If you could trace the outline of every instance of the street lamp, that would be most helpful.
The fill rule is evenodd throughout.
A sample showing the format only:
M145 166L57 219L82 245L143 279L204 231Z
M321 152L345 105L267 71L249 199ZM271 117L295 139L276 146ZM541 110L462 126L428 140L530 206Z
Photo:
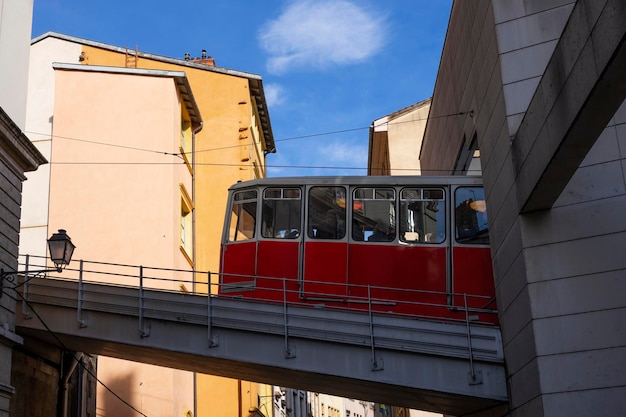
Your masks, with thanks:
M58 232L53 234L48 240L48 249L50 254L50 258L56 267L49 269L26 271L5 271L4 269L0 269L0 291L3 290L5 278L12 282L14 278L9 276L27 272L30 273L36 274L48 272L62 272L63 268L69 264L71 260L75 246L71 241L70 237L66 233L65 229L59 229ZM0 298L3 294L0 292Z
M56 268L56 271L60 273L64 267L70 263L75 247L70 238L64 229L59 229L58 233L54 233L48 240L48 245L50 257Z

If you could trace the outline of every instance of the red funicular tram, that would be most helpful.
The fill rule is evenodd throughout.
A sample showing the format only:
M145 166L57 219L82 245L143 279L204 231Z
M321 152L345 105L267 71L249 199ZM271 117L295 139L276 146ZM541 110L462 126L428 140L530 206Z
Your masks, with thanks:
M496 323L494 289L484 193L480 177L363 176L359 177L312 177L259 179L235 184L230 189L221 249L220 295L282 302L286 301L329 306L371 309L375 311L401 313L447 319L465 319L467 305L472 319L487 323Z

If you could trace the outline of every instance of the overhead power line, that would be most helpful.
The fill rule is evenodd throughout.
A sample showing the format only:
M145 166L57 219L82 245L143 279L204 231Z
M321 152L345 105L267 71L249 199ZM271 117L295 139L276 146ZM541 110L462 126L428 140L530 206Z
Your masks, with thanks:
M179 162L107 162L103 161L95 162L84 161L74 162L67 161L63 162L51 162L52 165L134 165L138 166L179 165ZM267 164L264 166L268 169L310 169L333 170L341 170L366 171L368 167L340 166L326 166L304 165L279 165ZM252 167L252 164L224 163L197 163L196 166L234 167ZM413 172L423 170L427 170L420 168L393 168L394 171L400 171ZM452 172L447 169L433 170L435 169L427 169L430 172L439 172L447 175ZM470 172L480 173L480 170L471 170L467 171L463 171L463 173Z
M131 150L160 154L168 156L174 156L182 159L182 155L178 152L163 151L109 143L73 137L54 135L54 138L76 141L80 142ZM369 130L372 126L358 127L331 131L314 133L277 139L273 142L282 142L307 139L315 137L326 136L352 132L362 130ZM387 125L392 125L416 122L462 115L473 115L473 110L468 111L416 119L401 121L388 122ZM200 150L196 150L195 153L199 153L215 151L240 147L244 146L248 146L248 143L240 144L216 148L212 148ZM47 137L48 133L35 132L31 131L26 131L24 133Z

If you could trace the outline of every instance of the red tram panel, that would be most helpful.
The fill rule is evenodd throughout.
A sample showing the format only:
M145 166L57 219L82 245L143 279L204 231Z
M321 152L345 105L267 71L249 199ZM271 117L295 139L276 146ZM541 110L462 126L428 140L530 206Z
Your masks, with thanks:
M285 301L326 306L421 316L433 319L476 320L497 325L494 285L488 237L487 218L481 179L476 177L305 177L265 179L239 183L231 187L222 244L219 294L275 302Z
M493 276L490 248L455 247L453 259L454 280L454 291L458 294L472 294L489 296L486 298L468 298L468 305L474 308L495 309L495 292L493 280L482 279L482 276ZM464 301L460 295L455 295L455 305L459 306L463 306Z
M345 302L347 295L347 243L341 242L311 241L304 244L305 249L304 253L303 292L302 297L311 301L334 301Z
M436 307L432 305L446 306L446 249L441 247L412 247L408 246L360 244L350 244L350 265L349 272L350 296L367 299L369 286L369 296L374 299L373 309L379 311L391 311L399 313L411 313L419 310L424 315L441 316L446 308ZM396 305L391 305L380 300L394 300Z
M257 257L256 248L256 242L251 241L247 242L242 242L236 245L222 246L221 262L222 266L222 274L220 275L221 287L224 291L228 291L236 289L240 289L244 285L252 285L256 274L255 262Z
M283 290L290 294L289 301L296 301L297 297L293 296L298 290L299 252L299 246L297 241L285 240L280 241L272 240L263 240L259 241L257 261L257 271L255 296L261 299L274 300L278 299L283 300Z

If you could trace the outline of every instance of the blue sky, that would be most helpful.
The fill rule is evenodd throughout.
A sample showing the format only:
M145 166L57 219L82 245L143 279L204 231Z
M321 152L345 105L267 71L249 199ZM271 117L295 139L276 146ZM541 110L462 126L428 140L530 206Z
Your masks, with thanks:
M137 48L141 51L181 59L186 52L199 57L203 48L215 59L217 66L262 75L277 151L267 157L268 176L329 175L366 175L368 127L373 120L432 96L452 0L180 0L174 1L154 0L106 1L84 0L34 0L33 37L52 31L123 47Z

